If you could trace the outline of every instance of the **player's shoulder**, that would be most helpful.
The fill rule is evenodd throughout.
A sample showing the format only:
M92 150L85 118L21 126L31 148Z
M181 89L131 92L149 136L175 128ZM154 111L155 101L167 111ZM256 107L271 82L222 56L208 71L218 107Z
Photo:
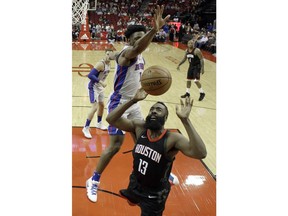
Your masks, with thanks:
M175 131L172 131L168 130L167 132L167 136L171 141L175 141L183 137L184 136L180 133Z
M134 125L136 126L134 127L144 128L145 121L143 120L138 119L134 119L135 120L132 120Z
M94 67L96 68L94 69L97 69L99 71L103 71L105 67L105 63L104 60L101 60L97 62Z

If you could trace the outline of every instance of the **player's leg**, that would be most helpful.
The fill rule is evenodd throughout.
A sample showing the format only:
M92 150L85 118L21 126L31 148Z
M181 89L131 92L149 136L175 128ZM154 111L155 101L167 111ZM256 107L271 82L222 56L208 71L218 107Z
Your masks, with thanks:
M90 201L95 202L97 201L97 191L100 183L100 179L101 175L113 157L119 150L124 140L124 136L125 132L120 130L117 128L113 126L109 125L108 130L109 137L110 139L110 143L108 147L101 153L100 159L97 165L94 173L93 176L86 181L87 196ZM120 102L119 100L113 101L110 100L108 103L108 113L115 109L119 104ZM125 112L123 116L126 116Z
M186 86L186 90L185 94L180 97L182 98L189 97L190 95L191 81L191 80L187 78Z
M167 187L161 191L158 191L153 193L153 191L150 192L152 193L147 192L149 193L147 198L143 198L139 205L141 209L141 216L152 216L150 215L157 216L162 216L164 211L166 202L170 192L170 187Z
M187 77L186 88L186 92L185 94L180 97L182 98L189 97L190 95L191 81L193 75L192 72L191 68L189 67L188 71L187 72Z
M98 109L98 114L97 119L96 128L98 128L102 130L107 130L107 127L102 123L102 119L104 110L104 94L102 91L99 95L98 100L99 101L98 104L99 108Z
M95 113L96 113L98 106L98 102L97 100L99 95L96 90L94 86L92 87L88 85L88 91L89 99L91 104L91 108L89 112L88 113L87 118L85 124L85 125L82 130L83 133L86 138L90 138L91 139L92 137L90 133L90 124L93 118Z
M88 113L87 118L85 124L85 125L82 130L83 133L86 138L90 138L91 139L92 137L90 133L90 124L93 118L95 113L96 113L98 106L97 102L93 102L95 103L91 103L91 107L92 106L89 112Z
M205 95L205 93L200 82L200 68L195 68L193 72L194 74L194 78L195 76L194 82L196 85L199 91L200 95L199 99L197 100L202 101L204 99Z
M108 147L103 151L101 155L95 171L92 177L87 180L86 182L87 196L90 201L95 202L97 201L97 191L100 184L100 179L101 175L115 154L119 151L124 140L124 134L120 135L110 135L110 143Z

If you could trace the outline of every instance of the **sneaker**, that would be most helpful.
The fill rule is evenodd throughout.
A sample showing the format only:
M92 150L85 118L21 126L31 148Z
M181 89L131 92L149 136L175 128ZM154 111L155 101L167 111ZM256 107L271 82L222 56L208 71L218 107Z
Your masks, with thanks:
M190 93L186 92L185 94L180 97L183 98L190 97Z
M130 192L126 189L123 189L119 191L121 196L125 199L127 200L127 201L130 206L134 206L138 204L139 202L135 199L137 198L133 198L133 195L129 193Z
M90 128L88 127L84 127L82 130L83 133L85 137L91 139L92 137L90 133Z
M171 172L169 177L169 181L171 185L179 185L179 182L178 177Z
M204 99L205 95L205 93L200 93L199 101L202 101Z
M89 178L86 182L86 184L87 196L90 201L95 202L97 201L97 192L100 182L96 181L93 181L91 176L91 178Z
M98 122L100 123L96 123L96 128L103 130L107 130L107 127L106 126L101 123L103 122Z

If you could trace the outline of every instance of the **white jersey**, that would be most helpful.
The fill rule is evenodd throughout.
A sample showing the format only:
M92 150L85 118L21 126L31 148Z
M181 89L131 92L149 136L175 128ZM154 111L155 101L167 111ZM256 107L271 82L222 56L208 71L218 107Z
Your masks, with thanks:
M100 61L104 64L104 69L103 71L99 73L97 77L98 77L99 81L103 81L103 83L106 79L110 71L110 64L106 64L104 60ZM90 81L88 85L89 90L90 89L93 88L95 91L100 92L104 91L104 87L102 85L91 80Z
M127 100L133 97L141 85L140 82L140 77L141 77L144 70L144 66L145 62L143 56L142 58L142 54L140 54L135 58L137 59L128 66L119 66L116 60L116 66L114 80L114 91L110 99L113 100L118 100L122 99ZM122 51L128 47L129 46L125 46Z

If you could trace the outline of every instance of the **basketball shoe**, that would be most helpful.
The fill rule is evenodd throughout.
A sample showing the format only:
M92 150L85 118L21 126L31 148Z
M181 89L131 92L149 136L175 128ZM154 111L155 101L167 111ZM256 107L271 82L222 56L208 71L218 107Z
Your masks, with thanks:
M107 127L106 126L101 123L103 122L99 122L97 123L96 124L96 128L103 130L107 130Z
M190 93L186 92L185 94L180 97L183 98L190 97Z
M205 93L200 93L199 101L202 101L204 99L205 95Z
M86 126L86 127L83 128L82 131L85 137L91 139L92 137L90 133L90 128Z
M171 185L179 185L179 182L178 177L171 172L169 177L169 181Z
M90 178L86 181L86 185L87 195L88 199L93 202L97 202L97 192L100 182L92 180L92 177Z

